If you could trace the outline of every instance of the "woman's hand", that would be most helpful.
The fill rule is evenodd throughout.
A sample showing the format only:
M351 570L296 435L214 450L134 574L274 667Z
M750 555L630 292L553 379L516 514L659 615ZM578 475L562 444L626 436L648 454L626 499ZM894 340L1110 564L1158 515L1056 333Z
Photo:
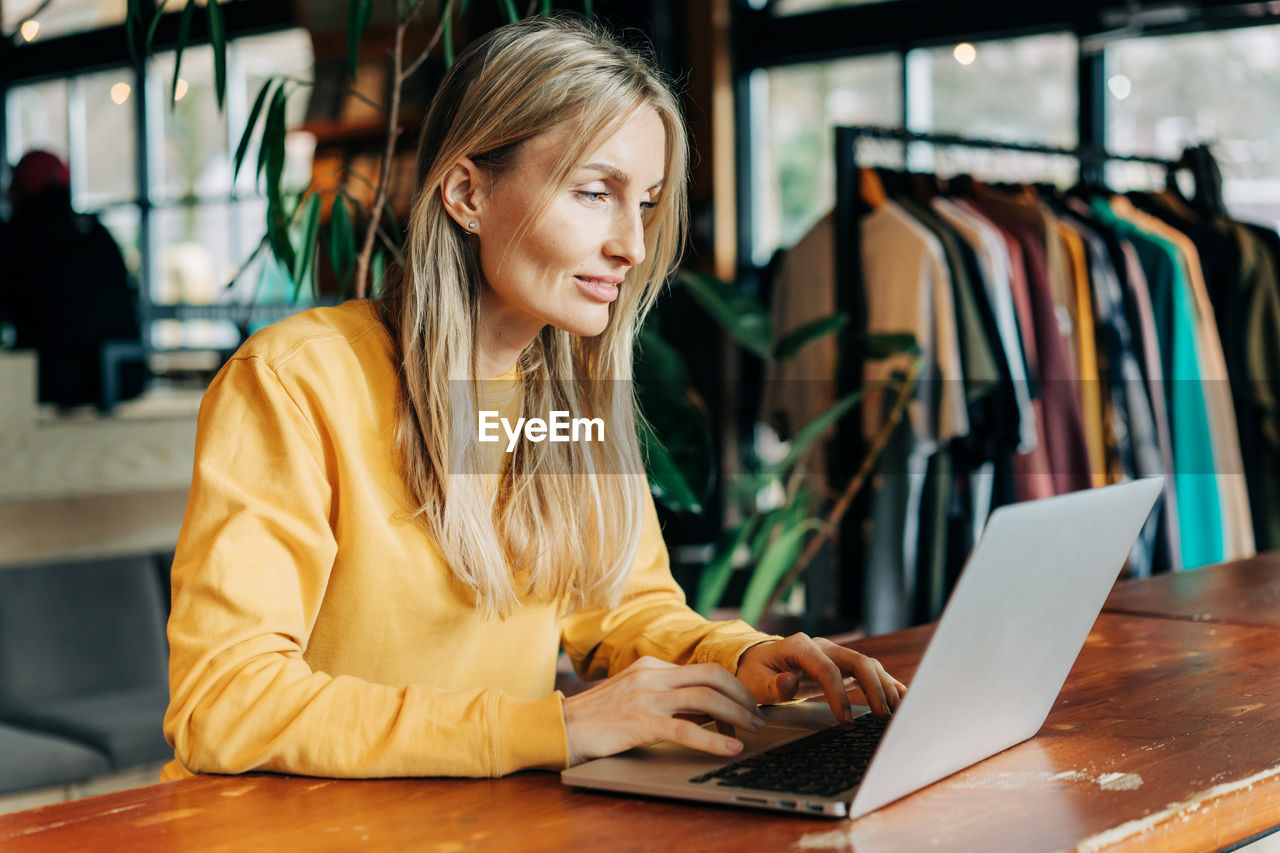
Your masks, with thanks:
M662 739L716 755L731 756L740 752L744 745L736 738L708 730L676 715L709 716L718 721L757 732L765 726L751 693L744 684L717 663L679 666L647 656L593 688L564 700L570 766Z
M807 674L819 684L837 720L847 722L853 719L851 704L845 691L844 675L853 675L866 697L870 708L877 716L886 717L898 707L907 689L906 685L889 675L879 661L821 638L813 639L801 632L789 637L752 646L739 659L737 677L752 693L759 704L766 704L789 700L795 696L801 674Z

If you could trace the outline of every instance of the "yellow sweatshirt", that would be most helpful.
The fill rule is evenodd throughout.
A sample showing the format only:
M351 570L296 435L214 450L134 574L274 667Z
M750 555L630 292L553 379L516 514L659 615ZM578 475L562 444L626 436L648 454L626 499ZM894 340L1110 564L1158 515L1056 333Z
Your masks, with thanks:
M733 673L742 651L768 638L741 622L709 623L687 608L674 580L652 502L647 503L641 542L622 602L616 609L563 615L556 603L527 602L505 620L482 620L421 527L399 517L408 504L392 437L397 383L391 340L367 301L304 312L255 334L218 374L201 403L193 482L173 569L173 608L169 623L171 700L163 727L177 759L164 768L164 781L196 772L234 773L259 770L333 777L374 777L430 775L495 776L526 768L563 768L568 758L561 694L554 690L555 662L562 645L582 676L605 677L647 654L678 663L717 662Z

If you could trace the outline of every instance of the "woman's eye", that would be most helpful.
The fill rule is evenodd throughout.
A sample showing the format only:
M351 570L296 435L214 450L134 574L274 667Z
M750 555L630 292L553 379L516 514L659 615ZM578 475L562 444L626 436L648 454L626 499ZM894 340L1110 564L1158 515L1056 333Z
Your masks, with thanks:
M580 191L576 191L578 196L590 202L597 202L609 197L609 193L602 191Z

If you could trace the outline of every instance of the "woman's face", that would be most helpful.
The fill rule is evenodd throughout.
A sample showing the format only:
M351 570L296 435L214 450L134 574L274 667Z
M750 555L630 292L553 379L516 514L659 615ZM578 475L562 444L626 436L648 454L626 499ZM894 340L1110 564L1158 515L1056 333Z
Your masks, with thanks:
M620 287L628 287L627 273L645 259L644 224L665 177L665 127L656 111L646 106L629 116L556 191L550 206L516 239L520 230L545 196L547 174L551 174L572 130L553 130L526 141L517 153L517 162L486 187L480 203L478 221L479 256L482 278L481 320L485 344L503 350L521 351L547 323L579 336L596 336L604 330Z

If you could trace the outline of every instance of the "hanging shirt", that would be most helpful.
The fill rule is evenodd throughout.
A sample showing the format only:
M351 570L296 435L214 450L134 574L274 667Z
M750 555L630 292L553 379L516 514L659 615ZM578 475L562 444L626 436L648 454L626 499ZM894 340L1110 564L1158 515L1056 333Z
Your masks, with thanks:
M1274 473L1280 470L1280 334L1276 334L1280 326L1280 236L1273 230L1255 226L1232 223L1243 253L1239 287L1243 294L1243 323L1238 333L1243 342L1244 386L1254 414L1250 425L1254 432L1253 451L1245 457L1251 461L1245 473L1250 476L1250 496L1259 551L1280 548L1280 478Z
M1066 265L1069 269L1072 283L1069 297L1074 301L1069 305L1073 318L1076 364L1080 385L1082 420L1089 457L1091 482L1094 487L1106 485L1108 465L1104 424L1103 403L1097 360L1098 355L1095 337L1091 293L1083 242L1080 236L1067 223L1057 220L1056 234L1065 247Z
M1180 571L1183 567L1180 529L1181 525L1177 495L1172 435L1168 417L1166 387L1160 353L1160 345L1148 285L1133 244L1127 240L1119 240L1118 245L1122 256L1125 287L1137 321L1132 328L1136 344L1135 355L1139 355L1147 386L1160 454L1161 472L1166 474L1164 488L1164 536L1166 544L1165 554L1169 571Z
M982 195L972 201L978 209L1018 241L1022 252L1031 303L1032 326L1039 363L1038 383L1045 408L1041 436L1046 443L1051 466L1055 492L1059 494L1091 487L1089 456L1085 443L1076 372L1069 358L1064 333L1070 335L1070 326L1064 326L1050 287L1048 256L1044 237L1045 219L1037 209ZM1059 260L1061 248L1055 240L1053 258ZM1029 223L1039 223L1039 232Z
M1025 452L1016 453L1012 460L1013 485L1016 499L1020 501L1050 497L1057 493L1053 477L1053 467L1045 439L1046 431L1044 407L1039 385L1040 369L1036 343L1032 304L1022 249L1017 239L990 219L967 199L955 199L950 202L957 210L968 214L998 235L1005 250L997 256L1006 259L1011 299L1018 326L1020 344L1026 367L1025 387L1034 415L1035 444Z
M1086 245L1090 265L1096 338L1099 348L1099 360L1106 389L1104 401L1111 416L1107 435L1110 449L1120 470L1108 475L1111 482L1170 473L1163 463L1152 406L1137 358L1118 270L1102 236L1082 221L1073 218L1069 220ZM1150 515L1130 555L1128 569L1131 576L1141 577L1151 574L1154 568L1155 540L1162 523L1163 506Z
M1094 199L1094 213L1133 244L1148 284L1159 337L1166 398L1172 432L1179 515L1184 522L1181 529L1182 563L1187 569L1222 561L1224 552L1222 512L1197 347L1195 309L1175 245L1148 233L1115 214L1106 200Z
M975 253L983 274L982 278L993 312L1000 340L1014 387L1015 400L1019 410L1019 452L1028 453L1038 442L1021 336L1013 300L1008 251L1001 236L994 226L960 207L949 199L938 197L931 201L933 209L966 240Z
M1251 556L1256 552L1234 406L1222 346L1197 251L1191 240L1179 230L1135 208L1128 199L1117 197L1111 203L1113 210L1147 232L1166 240L1178 251L1196 322L1196 352L1205 386L1204 391L1214 464L1222 510L1224 559L1236 559Z
M917 441L934 443L969 434L969 421L964 397L963 374L952 285L943 249L935 237L897 204L888 200L861 220L862 265L868 332L912 332L921 350L924 364L916 397L908 410ZM887 380L897 371L902 370L909 355L867 362L863 379L867 384ZM864 427L870 436L883 420L881 401L869 394L864 405Z

